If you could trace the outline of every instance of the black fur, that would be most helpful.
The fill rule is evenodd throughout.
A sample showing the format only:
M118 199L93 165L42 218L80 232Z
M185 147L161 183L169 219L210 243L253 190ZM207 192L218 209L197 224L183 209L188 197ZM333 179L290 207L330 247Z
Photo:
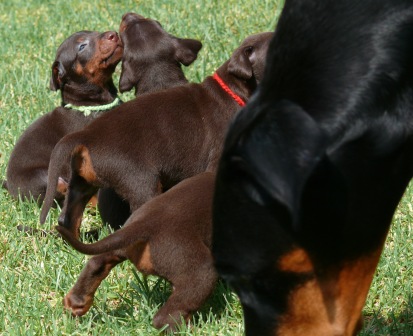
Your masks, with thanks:
M336 275L348 264L380 252L395 209L413 173L413 23L413 2L405 0L384 1L328 0L323 1L301 0L287 0L270 46L264 78L254 97L239 114L229 130L217 177L214 205L213 251L218 272L235 287L243 305L247 335L273 335L285 325L289 295L311 279L325 279L323 272ZM308 274L287 274L276 267L281 257L299 246L309 255L314 269ZM356 333L359 325L350 324L345 335ZM334 320L335 312L328 307L329 316ZM335 300L336 296L330 293L324 299ZM290 328L290 335L301 335Z

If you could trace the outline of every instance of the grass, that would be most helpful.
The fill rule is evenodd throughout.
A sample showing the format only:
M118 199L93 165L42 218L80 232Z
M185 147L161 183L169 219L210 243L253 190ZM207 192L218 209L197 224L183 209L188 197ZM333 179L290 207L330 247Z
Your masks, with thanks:
M60 103L58 94L48 90L50 68L57 48L64 38L79 30L117 30L122 13L133 11L159 20L168 31L177 36L201 39L204 46L197 61L185 71L190 80L199 82L225 61L238 44L248 35L262 31L273 30L281 8L281 0L263 0L259 2L248 0L205 0L201 1L189 0L102 1L58 0L52 3L40 0L2 0L0 4L0 61L0 178L4 178L6 165L14 144L25 128L39 116L51 110ZM39 228L39 207L34 203L13 201L5 191L0 190L0 335L159 335L158 331L151 326L151 318L170 293L169 283L154 277L142 278L128 262L116 267L101 285L97 293L94 305L88 314L79 319L73 319L63 309L61 302L64 295L73 285L88 257L78 253L54 237L42 238L29 236L16 230L18 223ZM409 187L399 207L364 310L365 327L361 335L413 335L412 269L413 251L412 236L413 224L413 187ZM242 311L238 299L223 283L219 285L214 295L193 320L190 327L182 326L179 335L243 335ZM100 225L99 215L88 214L84 228ZM44 227L49 230L57 221L57 212L53 212ZM131 96L127 94L121 97L127 101ZM103 228L101 236L109 234ZM119 68L115 77L119 77Z

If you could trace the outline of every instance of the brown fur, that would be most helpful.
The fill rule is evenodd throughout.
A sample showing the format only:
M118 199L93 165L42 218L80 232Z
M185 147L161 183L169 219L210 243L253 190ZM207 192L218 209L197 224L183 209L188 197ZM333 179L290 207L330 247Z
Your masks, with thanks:
M167 33L162 27L160 23L153 19L147 18L135 13L125 13L120 24L119 31L124 47L124 55L122 59L122 77L120 78L119 87L120 92L130 91L134 87L136 95L157 91L174 86L185 84L187 81L181 67L182 65L187 66L193 63L196 59L199 51L202 47L202 43L196 39L179 38Z
M169 190L146 203L132 214L123 228L96 243L86 244L79 242L74 234L62 226L56 228L68 242L78 251L96 256L89 260L75 285L64 299L64 306L72 311L73 315L80 316L86 313L93 302L93 296L101 282L115 265L127 259L131 261L142 273L160 276L170 281L174 289L169 299L153 318L155 327L160 328L167 324L172 331L183 317L186 322L211 294L217 279L210 250L211 244L211 217L214 173L206 172L184 180Z
M80 112L62 107L68 103L79 106L93 106L107 104L115 99L117 92L112 80L112 75L116 66L121 59L123 48L116 32L101 33L88 31L82 31L72 35L63 42L59 48L52 66L52 76L50 82L50 90L61 90L62 105L51 112L41 117L28 127L20 137L13 149L8 163L6 175L7 180L6 186L11 195L16 198L20 196L27 199L31 197L41 202L46 191L47 183L47 172L51 153L57 142L67 134L80 130L94 119L97 113L87 116ZM68 165L60 173L66 182L69 178ZM58 201L62 201L63 195L58 191L54 191L54 196ZM79 50L81 44L83 49Z
M134 13L126 13L122 18L119 30L124 47L124 54L122 64L122 75L120 79L119 86L121 93L135 88L136 96L146 93L155 92L164 89L185 84L188 82L182 70L182 65L187 66L194 62L202 45L198 40L178 38L167 33L158 22ZM110 188L102 188L98 194L98 204L101 217L104 223L108 223L114 230L122 226L130 215L130 207L128 202L120 197Z
M276 336L354 336L360 331L362 310L395 210L413 175L413 80L413 47L413 3L408 0L378 1L336 0L332 1L286 0L269 51L264 77L254 97L237 116L228 132L216 177L213 213L213 255L217 271L236 291L243 307L246 336Z
M64 209L66 213L63 217L61 223L78 237L77 226L78 218L71 213L71 209L85 208L84 201L90 193L94 193L98 188L110 186L122 197L129 201L133 212L148 200L157 195L160 183L163 190L167 190L180 181L201 172L215 169L226 130L232 118L240 107L226 91L211 77L207 77L201 84L189 84L150 94L128 102L98 119L82 131L71 134L60 141L53 151L51 169L49 173L49 188L42 210L41 221L44 221L52 203L51 193L55 188L60 170L59 163L70 158L73 148L82 143L89 151L92 164L97 180L90 181L80 178L78 169L72 166L72 176ZM264 71L266 53L272 33L263 33L249 36L227 61L216 71L238 96L247 100L255 89ZM106 137L100 137L103 131ZM116 150L112 149L115 142ZM74 155L71 160L77 160Z

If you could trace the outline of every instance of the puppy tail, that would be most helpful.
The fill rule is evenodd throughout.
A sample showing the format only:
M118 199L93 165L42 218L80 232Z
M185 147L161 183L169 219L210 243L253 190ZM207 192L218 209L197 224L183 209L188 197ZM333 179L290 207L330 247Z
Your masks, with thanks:
M48 179L47 188L42 207L40 217L40 221L43 225L50 209L53 205L56 195L59 178L63 171L64 167L70 164L71 155L73 150L78 143L79 142L76 138L72 138L70 134L59 141L53 150L49 163L48 174Z
M135 229L129 230L132 227L125 227L113 233L101 240L97 242L89 244L86 244L78 240L73 233L64 227L59 225L55 227L62 237L76 250L84 254L91 255L95 255L105 253L129 246L130 244L139 242L140 241L145 242L146 240L142 238L133 238L136 234Z
M6 190L8 190L7 181L6 180L2 180L1 185L2 188Z

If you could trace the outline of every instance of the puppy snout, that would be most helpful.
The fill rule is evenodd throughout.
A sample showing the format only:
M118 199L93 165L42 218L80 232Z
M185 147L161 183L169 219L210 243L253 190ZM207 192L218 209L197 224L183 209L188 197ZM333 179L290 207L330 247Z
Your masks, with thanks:
M130 13L125 13L122 17L122 22L126 21L127 20L133 16L134 16L134 14L129 12Z
M107 32L105 37L106 39L117 43L119 41L119 37L117 33L113 31L109 31L111 32Z
M142 16L138 14L132 12L128 12L123 15L122 18L120 25L119 32L122 33L125 31L128 25L138 22L139 20L143 20L146 19Z
M130 12L126 13L122 16L122 21L127 21L135 19L144 19L144 17L143 16L136 13Z

